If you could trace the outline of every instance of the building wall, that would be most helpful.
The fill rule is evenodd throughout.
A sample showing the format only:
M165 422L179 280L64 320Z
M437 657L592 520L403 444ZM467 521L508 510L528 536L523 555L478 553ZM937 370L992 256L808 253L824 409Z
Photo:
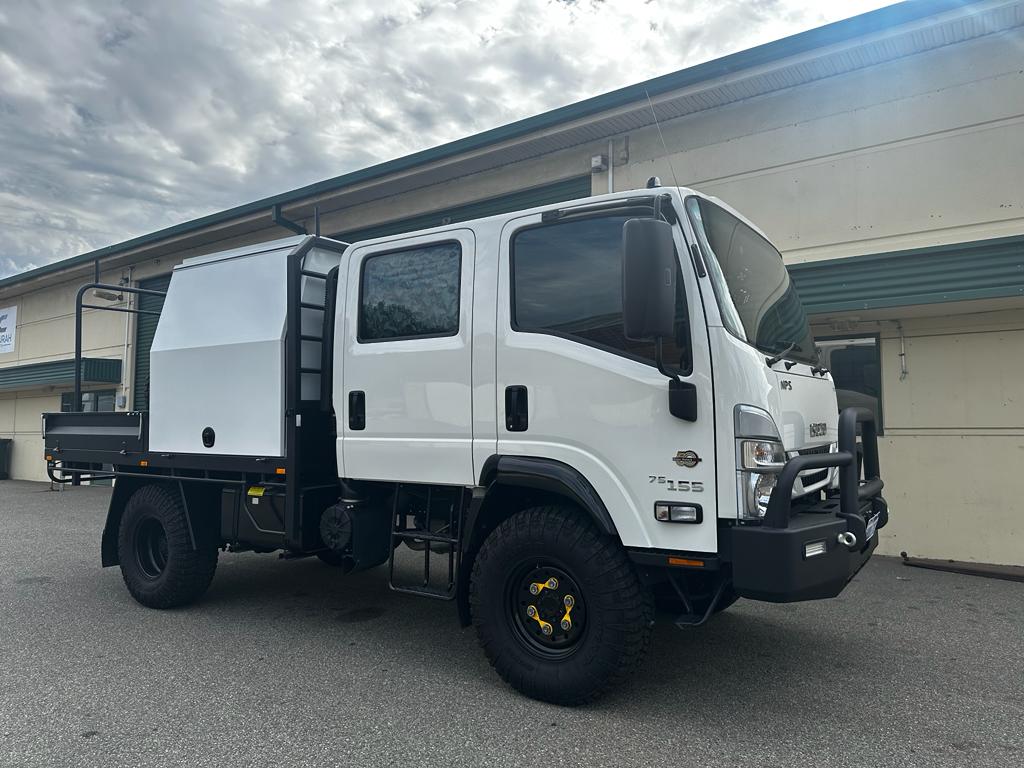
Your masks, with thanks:
M661 124L668 155L655 128L629 134L629 164L613 169L616 189L640 188L651 175L720 197L756 221L791 262L851 256L1024 233L1024 75L1021 65L1024 28L886 63ZM607 191L606 173L594 177L594 193Z
M880 454L886 486L884 494L892 506L891 524L881 532L879 552L892 555L905 551L914 556L1009 564L1024 563L1024 504L1014 478L1024 464L1024 372L1024 309L986 311L979 303L970 314L957 313L955 304L929 307L933 315L875 320L842 320L814 325L817 336L879 334L884 434L880 440ZM907 374L901 378L901 337Z

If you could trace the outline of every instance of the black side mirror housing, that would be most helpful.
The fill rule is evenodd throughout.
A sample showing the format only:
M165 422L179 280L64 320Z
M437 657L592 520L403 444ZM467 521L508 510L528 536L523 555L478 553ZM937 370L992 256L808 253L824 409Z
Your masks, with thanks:
M644 341L674 336L677 272L671 225L662 220L651 218L640 218L626 221L623 227L622 299L624 334L629 340Z

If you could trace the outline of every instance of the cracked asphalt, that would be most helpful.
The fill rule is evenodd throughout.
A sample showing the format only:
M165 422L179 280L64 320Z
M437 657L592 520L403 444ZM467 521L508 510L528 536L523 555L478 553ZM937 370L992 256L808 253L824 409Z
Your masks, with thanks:
M489 667L470 630L459 629L453 605L393 593L387 589L385 568L345 577L314 559L283 561L272 555L223 554L212 588L200 604L162 613L136 605L124 589L118 569L100 568L98 546L109 490L89 487L50 493L44 484L0 481L0 766L286 765L291 766L683 766L1003 766L1020 763L1024 743L1024 584L906 568L894 560L875 557L837 600L780 606L741 601L703 628L684 630L661 624L644 667L627 686L587 708L565 709L525 699L504 685Z

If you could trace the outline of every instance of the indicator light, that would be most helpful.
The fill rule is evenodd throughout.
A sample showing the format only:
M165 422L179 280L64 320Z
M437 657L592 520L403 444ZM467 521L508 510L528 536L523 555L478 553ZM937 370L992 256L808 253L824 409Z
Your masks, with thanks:
M655 502L655 519L662 522L685 523L698 523L702 522L702 511L700 505L678 503L662 502Z
M668 564L674 566L699 567L704 567L705 563L701 560L676 557L668 557Z

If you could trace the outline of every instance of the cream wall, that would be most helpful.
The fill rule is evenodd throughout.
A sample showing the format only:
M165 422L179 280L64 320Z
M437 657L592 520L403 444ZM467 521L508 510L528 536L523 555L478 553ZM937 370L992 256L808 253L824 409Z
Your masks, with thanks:
M674 174L680 183L720 197L760 225L791 262L842 257L1024 233L1024 60L1024 30L1016 29L822 80L661 124L668 156L655 128L629 134L629 164L613 168L615 189L640 188L652 174L670 184ZM594 176L594 193L607 191L607 174Z
M1024 565L1024 496L1017 481L1024 464L1024 309L956 314L956 304L931 307L934 316L852 322L848 319L815 325L816 336L878 334L881 338L882 401L884 432L879 445L886 488L884 494L892 506L891 524L881 532L879 552L896 556L903 550L914 556ZM901 327L908 375L901 380L900 349Z
M15 348L13 352L0 354L0 367L47 362L72 356L74 347L74 316L75 296L82 281L77 280L38 290L0 297L0 304L7 306L13 304L18 306ZM0 437L13 439L10 471L13 478L46 481L41 434L41 412L60 411L60 393L70 388L45 387L22 391L0 391ZM83 314L83 354L88 357L121 358L124 350L125 322L123 313L97 312L86 310ZM102 281L116 283L121 276L121 271L100 273ZM114 388L121 391L117 385L106 385L104 389ZM96 299L97 304L108 303Z

